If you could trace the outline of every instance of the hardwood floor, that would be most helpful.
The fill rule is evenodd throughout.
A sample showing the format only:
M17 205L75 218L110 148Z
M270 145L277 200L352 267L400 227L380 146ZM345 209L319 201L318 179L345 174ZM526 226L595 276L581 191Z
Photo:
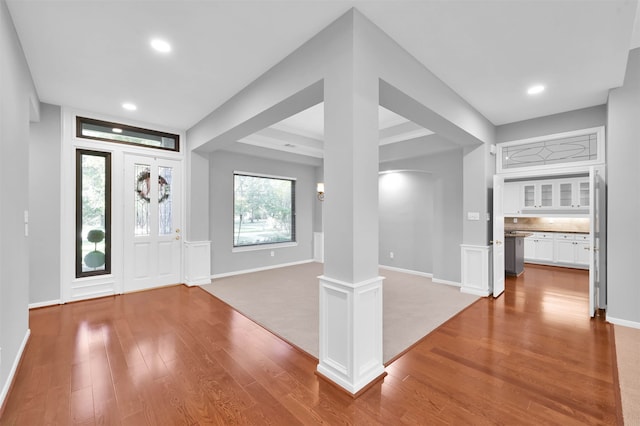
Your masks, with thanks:
M616 387L612 327L601 319L590 320L587 314L587 272L526 265L526 273L517 279L507 278L505 294L497 299L483 298L433 332L386 368L388 375L356 400L318 378L314 373L318 361L298 351L199 288L177 286L30 311L31 337L0 423L4 425L81 424L127 425L226 424L519 424L622 424Z

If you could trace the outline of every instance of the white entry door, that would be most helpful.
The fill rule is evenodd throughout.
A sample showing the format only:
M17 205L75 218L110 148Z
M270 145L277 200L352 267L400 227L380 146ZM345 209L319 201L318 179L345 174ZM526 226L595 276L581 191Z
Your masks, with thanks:
M494 175L493 180L493 296L498 297L504 292L505 286L505 257L504 234L504 207L503 203L504 179L502 176Z
M141 156L125 155L124 193L124 292L136 291L166 285L181 283L181 258L182 254L181 215L182 192L181 187L181 161Z

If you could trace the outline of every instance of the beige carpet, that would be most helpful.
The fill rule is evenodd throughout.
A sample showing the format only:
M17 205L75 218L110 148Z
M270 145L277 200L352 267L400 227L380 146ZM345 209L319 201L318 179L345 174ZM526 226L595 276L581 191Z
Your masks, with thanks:
M246 316L317 358L318 354L319 281L317 277L323 273L323 265L318 262L216 279L202 288L224 301ZM460 311L475 301L478 297L462 293L456 287L432 283L431 279L389 270L381 270L380 275L386 277L383 284L383 363L389 361Z
M637 329L616 325L615 324L614 329L618 372L623 415L625 425L640 425L640 329Z

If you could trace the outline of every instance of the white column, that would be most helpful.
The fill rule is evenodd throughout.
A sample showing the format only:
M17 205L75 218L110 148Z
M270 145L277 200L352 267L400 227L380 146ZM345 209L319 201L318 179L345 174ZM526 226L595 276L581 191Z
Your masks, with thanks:
M378 125L379 79L369 60L376 47L367 45L358 27L361 16L352 13L345 31L333 64L324 81L325 121L325 140L324 167L325 197L323 203L324 259L324 275L320 277L320 357L317 372L354 395L384 373L382 358L382 278L378 276L378 152L379 134Z

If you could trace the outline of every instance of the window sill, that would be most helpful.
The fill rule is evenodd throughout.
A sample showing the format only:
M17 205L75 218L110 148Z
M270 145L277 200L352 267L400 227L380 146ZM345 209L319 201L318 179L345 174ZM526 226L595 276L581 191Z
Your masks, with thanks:
M241 252L253 251L264 250L270 250L278 248L293 247L297 246L299 244L296 242L287 242L283 243L264 244L247 246L233 247L232 249L232 253Z

